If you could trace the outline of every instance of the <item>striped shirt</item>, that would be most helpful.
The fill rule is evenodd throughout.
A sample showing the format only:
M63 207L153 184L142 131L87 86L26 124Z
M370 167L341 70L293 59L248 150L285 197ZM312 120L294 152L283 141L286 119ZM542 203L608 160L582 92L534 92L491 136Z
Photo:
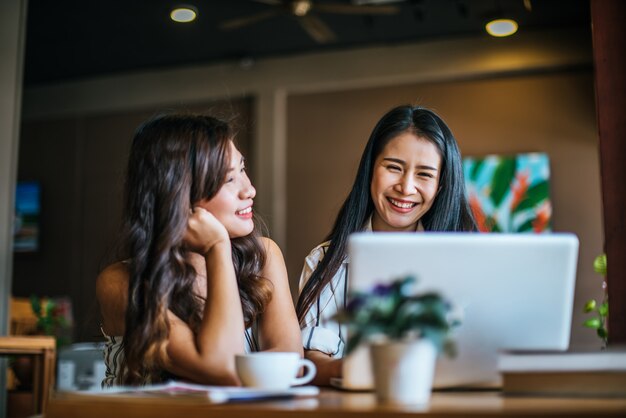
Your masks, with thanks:
M107 336L101 328L106 341L103 353L106 367L105 377L101 383L101 388L109 388L123 383L121 381L125 372L123 369L124 357L123 336ZM245 353L260 351L257 328L255 325L245 330ZM147 375L141 383L142 385L151 384L150 380Z
M340 309L345 307L347 291L347 279L349 263L348 257L346 256L329 284L324 288L315 302L309 309L305 316L304 325L301 331L304 350L316 350L335 358L343 357L347 332L346 326L342 325L331 319ZM300 279L299 288L300 293L327 252L330 241L326 241L314 248L306 258ZM371 217L366 224L363 232L372 232Z
M302 328L302 341L304 350L316 350L335 358L343 357L348 328L331 319L339 310L345 307L348 288L348 283L347 279L349 267L349 260L347 256L328 285L324 288L315 302L311 306L306 314ZM299 290L300 294L327 251L331 241L327 241L314 248L306 258L299 282ZM362 232L372 232L371 217ZM423 225L419 222L415 232L424 232Z
M302 333L303 349L308 350L316 350L336 358L343 357L345 341L346 327L331 319L339 309L345 306L347 289L348 258L343 261L330 283L322 291L319 297L306 313ZM330 242L326 242L314 248L306 258L300 280L299 289L300 293L325 255Z

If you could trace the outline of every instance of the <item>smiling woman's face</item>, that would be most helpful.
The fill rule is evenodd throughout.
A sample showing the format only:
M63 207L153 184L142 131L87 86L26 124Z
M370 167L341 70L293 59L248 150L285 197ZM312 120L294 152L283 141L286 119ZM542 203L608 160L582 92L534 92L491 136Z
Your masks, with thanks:
M229 234L230 238L235 238L245 236L249 234L253 231L254 227L252 206L256 191L246 174L244 160L241 154L231 141L230 148L230 154L231 158L226 180L216 195L209 200L202 200L197 205L205 209L215 216L225 227Z
M441 165L441 158L438 148L429 140L418 136L411 132L404 132L390 140L375 160L370 188L371 196L375 209L372 219L372 230L377 231L415 231L418 223L422 216L431 208L438 191Z

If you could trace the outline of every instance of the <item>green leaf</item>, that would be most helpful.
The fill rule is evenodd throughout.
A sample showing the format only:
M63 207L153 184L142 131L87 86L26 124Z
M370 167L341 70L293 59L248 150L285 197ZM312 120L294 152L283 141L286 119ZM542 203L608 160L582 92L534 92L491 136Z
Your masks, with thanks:
M582 312L587 313L594 311L596 308L596 303L595 299L590 299L592 300L587 301Z
M607 261L606 254L601 254L595 258L593 263L594 271L597 273L603 275L601 276L606 276L607 272Z
M526 232L533 231L533 222L536 220L534 219L529 219L521 225L516 228L514 232Z
M45 308L43 314L44 315L47 317L51 317L53 309L55 308L56 304L50 299L48 299L46 305L45 303Z
M584 321L583 325L587 327L595 329L599 329L601 326L601 320L598 318L591 318Z
M476 182L479 173L484 164L485 159L479 159L475 160L470 171L470 173L469 177L472 182Z
M606 329L603 327L601 327L596 330L597 334L600 338L605 339L608 337L608 333Z
M30 298L31 306L34 313L37 317L41 317L41 304L39 298L35 295L31 295Z
M516 208L514 208L513 213L519 212L521 211L539 206L541 203L549 198L549 183L546 181L542 181L529 187L526 193L526 197L520 202Z
M492 180L490 198L495 207L499 206L509 190L515 174L516 168L516 158L503 158L496 168Z
M598 313L602 316L605 317L608 315L609 311L608 306L608 302L603 302L598 309Z

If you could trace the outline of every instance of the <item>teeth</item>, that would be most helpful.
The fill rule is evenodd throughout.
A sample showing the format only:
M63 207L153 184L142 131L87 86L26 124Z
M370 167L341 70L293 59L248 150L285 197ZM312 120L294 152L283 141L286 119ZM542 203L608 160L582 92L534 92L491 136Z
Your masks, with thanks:
M413 207L417 204L412 202L405 203L397 201L391 198L389 198L390 202L395 206L400 207L398 208L408 209Z
M244 215L252 212L252 208L251 206L247 208L237 212L238 215Z

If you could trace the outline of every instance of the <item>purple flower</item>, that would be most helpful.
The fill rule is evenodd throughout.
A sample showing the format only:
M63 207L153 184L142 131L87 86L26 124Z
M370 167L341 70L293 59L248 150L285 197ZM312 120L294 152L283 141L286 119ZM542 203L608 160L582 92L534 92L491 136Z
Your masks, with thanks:
M362 297L353 297L348 303L346 307L347 312L353 313L365 304L365 299Z
M383 284L377 284L372 290L372 294L378 296L385 296L389 295L392 291L393 287L393 284L389 285Z

